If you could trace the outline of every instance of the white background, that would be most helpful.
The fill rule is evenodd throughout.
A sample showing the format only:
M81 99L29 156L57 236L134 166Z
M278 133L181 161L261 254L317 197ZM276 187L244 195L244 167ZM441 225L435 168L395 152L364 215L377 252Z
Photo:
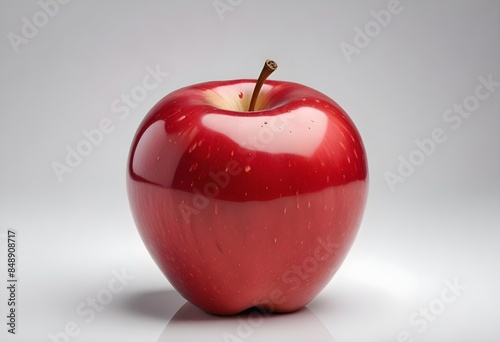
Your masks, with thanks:
M50 341L49 334L63 331L68 323L77 325L78 334L69 341L112 341L221 340L228 332L245 340L396 341L402 331L417 341L496 341L500 339L499 317L500 199L500 87L496 87L455 130L442 115L474 94L480 75L500 82L500 1L403 1L384 28L375 23L373 13L387 8L388 1L228 1L232 9L219 16L211 0L187 1L71 1L64 5L16 49L8 38L21 34L25 21L44 20L38 1L0 1L0 141L0 264L0 335L2 341ZM344 265L324 291L306 309L290 315L267 318L244 335L238 335L239 320L204 316L176 294L150 258L137 232L129 210L125 184L126 159L133 134L147 111L164 95L182 86L212 80L256 77L266 57L275 59L281 65L272 78L304 83L334 98L349 114L362 134L369 158L370 194L360 233ZM103 118L109 118L116 128L60 182L50 164L65 161L67 145L74 148L85 138L81 131L95 129ZM7 334L6 230L15 229L18 241L17 335ZM442 129L447 138L392 190L383 174L398 172L399 156L407 159L418 148L414 141L430 138L434 129ZM141 84L148 67L170 73L122 120L111 108L112 103ZM77 308L106 289L114 270L135 277L91 320L77 312ZM356 28L362 29L372 28L370 42L346 59L340 44L354 44ZM430 305L440 312L422 326L410 323L409 317ZM453 301L440 305L446 281L458 282L462 289Z

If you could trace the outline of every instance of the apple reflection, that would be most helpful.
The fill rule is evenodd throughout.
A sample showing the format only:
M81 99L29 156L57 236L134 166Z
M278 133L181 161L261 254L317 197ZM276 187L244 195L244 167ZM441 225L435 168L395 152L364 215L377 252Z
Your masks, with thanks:
M282 314L270 314L254 309L248 310L238 315L232 316L217 316L208 314L192 305L187 301L176 313L168 323L158 341L163 342L170 341L185 342L200 341L257 341L261 342L272 341L299 341L330 342L334 341L333 337L317 316L316 316L306 307L292 313Z

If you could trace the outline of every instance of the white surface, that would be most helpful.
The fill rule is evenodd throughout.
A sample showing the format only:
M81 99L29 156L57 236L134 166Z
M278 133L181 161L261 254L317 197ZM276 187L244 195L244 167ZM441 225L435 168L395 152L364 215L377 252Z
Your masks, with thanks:
M50 341L49 334L60 332L73 321L80 330L70 341L108 340L113 341L222 340L227 332L247 340L290 340L290 334L314 341L398 341L398 335L405 332L416 341L499 341L500 329L495 319L499 316L500 198L500 92L498 86L462 121L453 105L473 100L482 78L500 81L500 2L493 1L403 1L389 23L348 63L340 48L342 42L353 44L355 30L374 20L370 12L388 8L388 1L352 2L347 1L279 2L232 0L233 10L224 13L222 21L210 1L167 2L163 1L69 1L15 53L8 39L9 32L21 33L24 17L31 19L42 9L36 1L2 1L0 5L0 61L0 233L14 228L18 236L18 335L7 334L3 317L0 331L1 341ZM240 322L235 318L227 320L204 316L185 303L170 287L143 247L129 212L124 179L126 158L133 134L146 112L164 95L184 85L212 80L256 77L265 58L273 58L281 65L273 78L299 82L332 96L349 114L362 134L369 158L370 194L366 214L355 245L336 277L306 309L293 315L266 318L245 336L237 335ZM415 140L424 141L438 129L446 137L392 192L383 173L397 171L400 156L407 159L418 149ZM86 138L82 131L101 128L104 132L101 140L60 183L50 164L64 161L68 147L75 149ZM115 286L113 270L134 277L108 299L108 286ZM0 246L0 285L6 287L6 246L4 234ZM86 302L89 296L111 301L93 315ZM424 323L418 313L429 306L442 313ZM0 291L0 313L7 316L7 289ZM447 281L462 286L452 300ZM137 100L126 103L125 94Z

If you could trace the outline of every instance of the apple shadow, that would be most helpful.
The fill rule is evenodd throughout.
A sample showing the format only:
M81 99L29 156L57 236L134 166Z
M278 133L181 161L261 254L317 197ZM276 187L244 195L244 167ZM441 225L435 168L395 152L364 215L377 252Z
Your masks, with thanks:
M167 324L158 341L180 341L257 341L261 342L272 341L285 341L289 342L298 341L333 342L334 340L331 334L318 317L313 314L307 307L291 313L269 314L253 308L236 315L228 316L218 316L206 313L187 301L175 314Z
M186 301L183 297L178 294L178 292L172 289L160 290L140 293L129 296L124 304L124 310L125 310L137 315L146 316L164 321L170 320L179 309Z
M291 313L282 313L270 314L253 308L236 315L228 316L220 316L209 314L189 303L173 289L144 292L130 295L123 303L122 309L136 315L145 316L165 322L167 323L158 341L207 341L258 341L262 342L271 341L299 341L312 340L316 342L330 342L335 341L329 331L312 311L306 307Z

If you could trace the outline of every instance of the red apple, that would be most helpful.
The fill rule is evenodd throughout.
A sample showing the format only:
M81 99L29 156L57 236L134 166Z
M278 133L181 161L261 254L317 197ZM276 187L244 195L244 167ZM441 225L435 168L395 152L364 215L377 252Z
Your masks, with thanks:
M327 284L341 265L355 238L361 221L367 196L368 178L366 155L360 135L353 123L341 107L326 95L300 84L282 81L265 81L258 95L254 110L248 110L256 80L246 79L202 83L182 88L167 95L152 108L139 127L132 144L128 164L127 186L132 213L141 236L150 254L173 286L191 303L210 313L224 315L235 314L254 306L263 307L272 312L289 312L301 308L313 299Z

